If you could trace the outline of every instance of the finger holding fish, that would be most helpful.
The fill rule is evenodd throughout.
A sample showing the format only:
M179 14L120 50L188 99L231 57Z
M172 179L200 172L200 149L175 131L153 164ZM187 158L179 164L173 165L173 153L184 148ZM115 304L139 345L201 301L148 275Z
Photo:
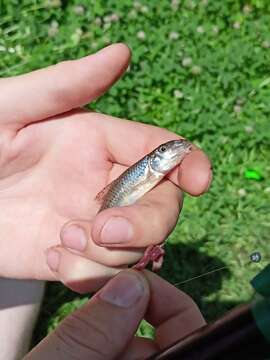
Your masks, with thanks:
M171 207L176 216L170 216L170 222L165 221L167 214L171 215L170 211L164 213L164 207L160 205L159 198L162 197L155 193L151 195L154 206L149 205L146 197L146 202L142 201L137 205L138 209L128 207L140 199L150 190L162 180L167 173L183 160L186 154L190 153L191 149L191 145L188 141L180 139L167 142L159 146L126 170L116 179L98 194L98 199L101 203L99 213L108 208L114 208L111 212L107 211L107 216L102 216L97 225L92 228L92 224L84 221L70 223L62 229L61 238L63 245L78 251L96 261L102 261L107 265L114 265L115 255L117 258L117 252L112 252L109 258L110 264L106 263L106 253L99 259L100 249L95 247L96 243L100 244L100 241L106 247L113 243L116 247L120 242L127 247L136 245L137 249L142 246L154 245L163 242L176 223L179 212L178 200L179 196L175 196L175 186L167 181L162 188L164 194L163 196L168 202L169 186L172 191L172 201L165 208ZM152 227L144 221L149 218L152 218ZM152 233L144 230L145 225ZM177 210L171 205L175 202ZM125 258L128 264L131 259ZM118 207L125 207L123 210ZM129 216L125 213L129 211ZM140 241L136 241L139 237Z
M77 252L78 255L104 264L108 266L114 266L134 263L139 260L143 253L145 247L163 243L175 226L182 206L183 198L181 190L169 181L167 179L147 193L135 204L131 206L117 207L106 209L98 214L92 221L84 220L68 222L62 230L60 235L62 246Z
M119 206L132 205L150 190L154 188L171 170L181 163L187 154L191 153L193 147L191 143L184 139L178 139L169 141L160 145L148 154L131 166L109 185L98 194L97 199L101 201L101 206L99 212L105 209ZM134 266L137 270L142 270L151 262L153 271L159 270L162 266L165 252L162 246L156 245L151 245L146 248L144 255ZM112 221L119 226L119 220L123 224L126 220L119 217L114 217L109 221L109 225ZM105 225L102 231L106 233L111 242L111 230ZM129 231L128 236L133 234ZM133 228L129 227L130 231Z
M208 191L212 181L212 166L210 161L207 156L203 151L198 148L194 148L194 150L183 159L182 163L171 172L168 177L171 181L177 185L185 192L193 196L198 196L202 195Z
M108 153L108 157L112 164L122 165L123 170L135 164L134 163L160 145L171 140L183 139L184 138L166 129L138 122L116 118L108 115L103 115L103 121L99 123L102 128L103 134L106 140L106 146ZM206 154L193 144L193 151L184 158L181 164L174 169L167 177L185 192L193 196L197 196L201 195L207 191L211 182L212 176L212 168L211 163ZM92 114L93 117L98 117L100 114ZM116 178L114 176L110 176L110 181ZM113 166L111 172L115 175Z
M176 225L182 207L183 199L183 192L169 180L164 180L157 186L146 194L134 204L129 206L108 208L104 210L96 216L92 224L91 233L93 241L101 246L120 247L132 246L137 248L147 246L161 244L168 236Z
M140 259L144 252L145 247L133 249L133 247L126 246L124 249L116 246L114 248L106 247L101 247L94 242L91 235L91 231L93 223L92 221L84 220L69 221L63 228L60 234L61 244L62 246L76 255L80 258L85 258L107 266L122 266L135 263Z
M182 139L178 139L169 141L160 145L127 169L117 178L97 195L97 200L100 201L101 205L99 212L107 208L130 205L134 203L138 200L146 193L154 187L174 168L181 163L185 156L192 151L192 144L186 140Z
M124 265L136 262L142 254L141 248L156 245L163 243L175 226L182 206L182 195L180 189L168 180L162 182L159 186L155 187L177 164L182 164L186 157L192 154L194 147L186 140L179 139L162 144L125 171L99 194L101 205L99 213L91 222L85 220L70 222L62 229L61 236L62 245L79 252L80 255L95 261L103 263L108 266ZM125 254L121 253L117 248L122 248ZM104 247L103 251L97 244ZM182 170L179 174L183 177ZM137 247L137 251L131 250Z

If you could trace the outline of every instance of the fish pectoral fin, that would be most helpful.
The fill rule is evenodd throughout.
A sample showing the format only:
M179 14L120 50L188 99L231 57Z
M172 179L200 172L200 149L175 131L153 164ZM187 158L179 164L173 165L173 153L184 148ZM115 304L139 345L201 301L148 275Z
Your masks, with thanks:
M108 192L111 187L114 183L116 181L113 181L107 185L99 192L97 194L94 199L96 201L100 203L102 202L105 196Z

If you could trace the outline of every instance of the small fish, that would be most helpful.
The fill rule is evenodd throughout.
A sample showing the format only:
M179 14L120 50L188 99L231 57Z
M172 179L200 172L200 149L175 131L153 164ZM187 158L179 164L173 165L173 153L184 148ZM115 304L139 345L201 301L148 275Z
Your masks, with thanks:
M99 212L107 208L130 205L134 203L146 193L153 188L175 167L180 164L186 155L191 152L193 148L191 143L183 139L179 139L166 142L155 149L126 170L116 179L108 185L96 196L96 200L102 202ZM147 247L142 259L133 267L139 270L144 269L149 262L153 261L153 270L157 270L162 266L164 251L161 244Z

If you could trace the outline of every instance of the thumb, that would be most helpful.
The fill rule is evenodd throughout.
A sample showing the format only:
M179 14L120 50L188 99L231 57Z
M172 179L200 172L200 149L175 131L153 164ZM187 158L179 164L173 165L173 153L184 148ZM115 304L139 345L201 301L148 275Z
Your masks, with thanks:
M0 79L0 118L5 120L5 124L14 126L19 129L27 124L41 120L70 110L84 105L100 96L119 79L126 69L129 63L130 57L130 50L126 45L120 43L110 45L94 54L77 60L64 61L55 65L26 74L9 78Z
M104 286L89 302L62 321L58 328L48 336L31 351L23 360L42 360L49 359L54 360L93 359L91 360L119 359L122 354L130 343L145 312L148 304L150 290L147 282L143 275L134 270L126 270L119 273Z

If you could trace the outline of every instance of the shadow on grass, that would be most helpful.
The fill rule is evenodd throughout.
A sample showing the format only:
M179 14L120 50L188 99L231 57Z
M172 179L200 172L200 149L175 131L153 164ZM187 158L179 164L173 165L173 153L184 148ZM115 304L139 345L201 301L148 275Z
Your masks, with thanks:
M221 288L223 279L229 277L230 273L224 262L216 257L210 256L199 251L200 242L192 245L180 244L174 245L170 244L166 244L166 255L164 265L159 274L172 284L176 284L177 287L191 296L198 305L207 321L213 321L238 304L227 302L210 302L204 299L209 295L216 292ZM41 311L33 337L32 346L36 344L47 335L48 329L51 329L68 314L86 302L89 297L85 295L81 295L70 290L58 283L48 283ZM207 275L200 276L207 273Z
M231 273L224 262L220 258L203 253L199 250L201 246L202 242L190 245L182 244L166 244L166 255L164 265L160 273L161 276L174 285L191 296L198 305L207 321L212 321L223 315L227 311L240 304L235 302L212 302L206 299L207 296L217 292L221 289L223 280L230 277Z

